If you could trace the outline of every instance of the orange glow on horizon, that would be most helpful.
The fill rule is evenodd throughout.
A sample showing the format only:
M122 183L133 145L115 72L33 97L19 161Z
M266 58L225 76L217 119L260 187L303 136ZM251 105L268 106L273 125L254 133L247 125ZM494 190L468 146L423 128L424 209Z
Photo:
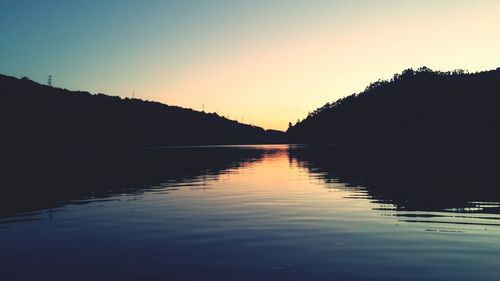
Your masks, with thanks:
M500 56L497 52L493 52L494 48L500 48L500 38L493 36L500 22L492 8L479 6L463 11L447 10L441 11L438 17L431 13L396 15L384 18L366 14L363 22L354 23L346 27L338 28L328 19L323 19L319 28L303 33L273 38L264 38L247 46L242 45L218 56L205 58L188 68L171 83L160 90L154 90L154 99L200 110L203 103L205 110L266 128L286 130L288 124L306 116L308 111L312 111L323 104L364 89L368 84L381 78L388 78L408 67L417 68L424 65L437 70L448 70L463 67L472 71L497 68ZM475 57L466 55L469 49L477 50ZM457 23L456 17L467 19Z
M7 5L2 19L7 43L0 46L1 61L0 73L20 77L26 76L45 84L47 73L52 73L57 87L130 97L134 91L136 98L201 110L203 105L206 111L269 129L286 130L289 122L294 123L319 107L345 96L363 91L369 83L382 79L387 79L407 68L426 66L432 69L445 71L460 68L475 71L495 69L500 66L500 39L498 35L500 2L495 0L363 1L334 0L330 1L217 1L202 5L189 4L185 1L164 1L118 6L102 2L98 10L89 3L88 12L96 17L89 21L76 21L67 26L65 13L49 9L44 13L35 13L36 9L17 9L14 4ZM79 14L74 3L68 3L65 12ZM39 30L53 30L49 35L41 39ZM24 18L29 18L41 25L35 28ZM54 45L55 40L60 40L60 44Z

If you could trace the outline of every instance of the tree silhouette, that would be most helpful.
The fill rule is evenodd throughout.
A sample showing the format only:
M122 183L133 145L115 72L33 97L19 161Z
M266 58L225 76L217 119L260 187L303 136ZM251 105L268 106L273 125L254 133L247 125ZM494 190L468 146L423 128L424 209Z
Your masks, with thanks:
M259 127L240 123L220 116L215 113L206 113L184 108L153 102L109 96L102 94L93 95L86 92L77 92L41 85L28 79L21 79L0 75L0 117L3 122L1 144L17 146L29 146L34 143L56 149L79 146L92 147L106 147L117 146L128 147L170 145L272 143L281 141L282 133L275 131L267 131Z
M382 142L423 143L454 143L458 142L465 143L478 142L494 144L500 140L500 83L500 70L472 73L462 70L456 70L452 72L436 72L426 67L422 67L417 70L407 69L400 74L395 74L391 80L380 80L370 84L362 93L351 95L325 105L309 114L303 121L299 122L287 130L287 138L293 142L316 143L344 142L367 143Z

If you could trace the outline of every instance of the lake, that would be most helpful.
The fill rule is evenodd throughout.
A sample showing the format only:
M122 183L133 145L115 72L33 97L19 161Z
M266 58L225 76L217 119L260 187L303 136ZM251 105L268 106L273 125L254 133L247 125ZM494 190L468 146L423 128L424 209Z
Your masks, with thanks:
M144 149L129 157L118 154L103 160L87 159L72 166L64 163L56 167L47 167L39 159L37 173L25 168L23 175L13 177L3 185L3 207L0 213L0 280L9 280L476 280L500 280L500 199L496 175L491 171L454 161L447 166L438 160L430 159L402 162L403 157L396 158L355 154L356 149L330 146L271 145L243 146L169 147Z

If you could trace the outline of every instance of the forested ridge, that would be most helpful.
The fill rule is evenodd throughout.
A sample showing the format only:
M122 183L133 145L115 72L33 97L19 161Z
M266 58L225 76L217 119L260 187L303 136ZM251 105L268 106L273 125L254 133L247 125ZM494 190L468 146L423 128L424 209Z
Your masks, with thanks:
M78 91L71 91L39 84L27 78L18 79L0 74L0 115L2 122L2 143L12 145L38 145L55 148L76 146L95 147L108 147L113 146L134 147L168 145L233 144L270 143L280 141L283 132L263 129L259 127L228 119L215 113L207 113L160 103Z
M351 95L327 104L311 113L304 119L289 127L287 134L289 141L303 143L378 143L382 142L399 143L417 142L424 143L451 142L470 143L470 142L497 143L500 136L500 69L475 73L471 73L461 70L450 72L433 71L425 66L416 70L408 69L388 80L380 80L371 84L361 93Z

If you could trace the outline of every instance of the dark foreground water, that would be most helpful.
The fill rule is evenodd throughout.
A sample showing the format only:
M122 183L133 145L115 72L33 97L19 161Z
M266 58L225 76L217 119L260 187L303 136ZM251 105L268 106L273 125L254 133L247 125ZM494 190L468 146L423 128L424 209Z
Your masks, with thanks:
M465 170L442 169L439 164L430 171L425 163L389 163L385 160L371 161L331 151L326 147L266 146L167 148L145 151L147 155L128 163L124 161L100 163L98 175L94 168L84 173L54 172L50 177L44 177L38 187L36 178L26 182L25 192L12 192L6 195L0 219L0 280L337 280L500 280L500 220L497 181ZM16 188L23 188L24 178L20 178Z

